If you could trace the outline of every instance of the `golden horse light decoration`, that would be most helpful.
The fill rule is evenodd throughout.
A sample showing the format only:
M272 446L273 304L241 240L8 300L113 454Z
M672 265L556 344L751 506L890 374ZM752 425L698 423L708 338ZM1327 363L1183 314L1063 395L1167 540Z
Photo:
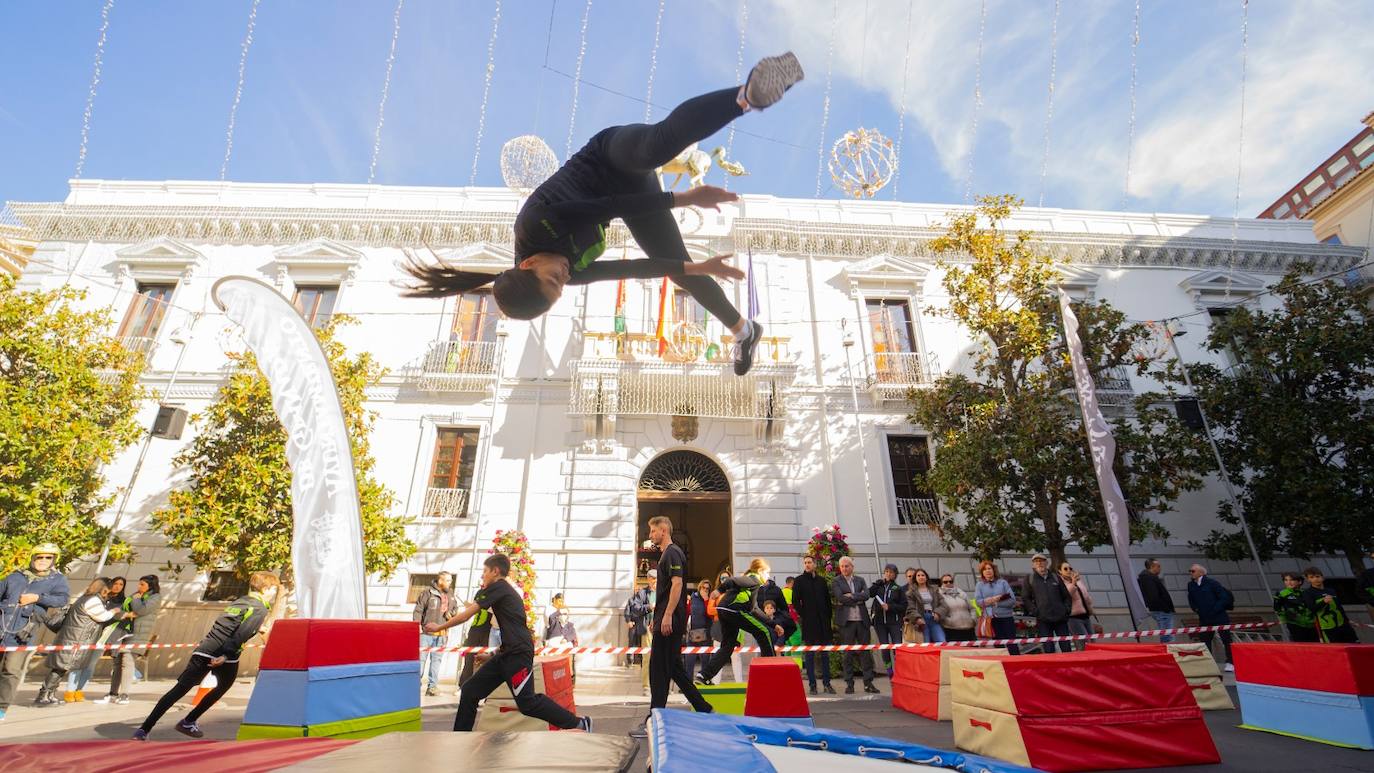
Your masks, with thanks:
M662 176L670 174L676 175L670 184L665 186L665 190L673 190L685 175L689 181L688 189L704 185L704 178L713 164L732 176L742 176L748 174L744 167L738 163L725 159L725 147L717 147L709 153L700 150L694 142L672 160L658 169L657 173Z

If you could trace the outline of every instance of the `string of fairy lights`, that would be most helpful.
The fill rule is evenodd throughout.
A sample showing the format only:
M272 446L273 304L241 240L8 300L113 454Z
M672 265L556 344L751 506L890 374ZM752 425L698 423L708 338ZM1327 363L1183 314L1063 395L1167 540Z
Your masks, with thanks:
M578 104L579 88L581 83L582 69L587 47L587 33L589 20L592 7L592 0L587 0L582 17L579 39L579 46L573 78L573 88L570 106L569 126L564 158L565 160L571 158L573 151L573 144Z
M387 58L381 93L379 100L377 114L377 120L374 131L374 139L369 167L368 182L369 186L374 182L382 144L382 135L385 119L385 108L389 96L391 81L397 53L397 45L399 40L400 24L404 0L398 0L393 15L392 36Z
M476 185L481 146L485 126L487 109L492 80L495 70L495 52L501 18L502 5L501 0L496 0L490 36L487 51L487 62L484 71L484 82L475 142L475 146L469 185Z
M254 32L260 0L253 0L250 8L245 35L241 47L236 86L230 109L226 135L225 152L220 171L220 180L224 181L227 177L227 173L233 149L233 140L236 124L237 113L242 100L248 56L253 43Z
M740 0L739 32L735 72L735 83L742 83L745 45L748 21L748 5L747 0ZM728 131L726 147L726 158L733 158L733 149L736 130L735 123L731 122ZM724 177L724 188L728 191L730 183L730 176Z
M914 17L914 0L909 0L908 4L907 13L904 53L902 63L902 84L899 98L897 139L893 157L894 167L892 182L892 199L897 201L898 193L898 184L900 179L902 146L905 134L905 122L907 111L907 95L912 35L912 28Z
M987 8L987 0L981 0L977 45L973 105L969 135L969 146L964 199L965 204L971 203L973 194L975 163L979 118L983 103L982 86L982 74Z
M1044 128L1042 161L1040 173L1040 189L1038 206L1043 207L1044 203L1051 144L1051 129L1053 116L1058 45L1058 28L1061 6L1061 0L1055 0L1051 28L1050 61L1046 115Z
M83 116L78 157L73 177L79 179L82 175L88 151L88 146L94 106L101 77L104 49L108 32L111 12L114 5L114 0L106 0L101 10L101 25L99 31L93 65L93 72L89 87Z

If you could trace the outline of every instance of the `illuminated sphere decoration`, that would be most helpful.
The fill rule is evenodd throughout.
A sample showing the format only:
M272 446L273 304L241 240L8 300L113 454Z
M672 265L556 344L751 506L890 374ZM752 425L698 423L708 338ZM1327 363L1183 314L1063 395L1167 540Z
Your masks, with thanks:
M503 180L507 187L521 194L527 194L536 188L557 171L559 164L557 157L547 143L535 135L522 135L507 141L502 148L500 158L500 166Z
M854 198L871 198L891 180L897 168L897 161L892 141L877 130L861 128L847 132L834 143L830 154L829 169L834 184L847 195Z

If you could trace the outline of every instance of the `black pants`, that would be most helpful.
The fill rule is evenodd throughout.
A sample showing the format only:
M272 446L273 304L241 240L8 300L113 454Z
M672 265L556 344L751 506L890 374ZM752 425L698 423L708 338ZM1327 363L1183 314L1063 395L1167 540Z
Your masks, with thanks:
M1302 626L1289 623L1286 626L1289 638L1293 642L1303 642L1314 643L1319 641L1318 635L1314 626Z
M1358 637L1352 626L1347 621L1338 626L1330 629L1324 629L1321 635L1322 641L1336 643L1358 643Z
M763 657L772 657L775 653L772 643L772 633L765 624L747 612L724 606L718 606L717 610L722 630L722 639L720 647L702 669L701 676L708 680L713 679L730 659L738 645L740 630L747 631L757 642Z
M1051 621L1037 620L1037 634L1042 637L1053 636L1069 636L1070 632L1067 620ZM1073 643L1069 641L1060 641L1058 642L1045 642L1044 647L1044 652L1049 653L1055 652L1057 646L1060 652L1073 652Z
M504 682L508 685L518 708L522 714L542 720L562 729L571 729L578 726L578 717L545 695L536 692L534 688L533 658L531 654L511 654L498 652L471 676L463 687L453 727L454 731L471 731L475 724L479 702L486 698Z
M696 712L711 713L713 708L699 693L685 667L682 652L682 632L675 629L672 634L663 635L656 624L652 634L649 673L650 692L651 698L650 709L666 707L670 681L676 684Z
M944 627L947 641L971 641L975 640L975 632L973 628L969 628L965 629L957 628Z
M606 177L613 183L614 193L658 192L662 188L655 170L674 158L691 144L705 139L723 128L743 112L736 102L739 88L733 87L697 96L681 104L660 122L653 124L633 124L609 128L599 133L582 152L594 154L591 163L610 167L615 173ZM624 219L627 227L640 247L649 258L688 262L692 260L685 247L678 224L670 211L664 210ZM670 276L673 282L687 291L708 311L729 328L735 326L742 318L716 281L706 276Z
M463 647L485 647L489 645L491 626L487 625L470 628L464 638ZM462 664L457 683L460 688L471 678L475 667L474 661L477 656L473 653L466 653L462 659Z
M141 725L142 730L150 732L163 715L179 700L192 690L198 687L207 674L214 674L218 684L186 715L185 722L194 723L220 699L233 686L238 670L238 662L225 662L216 667L210 667L210 659L199 654L193 654L174 686L164 694Z
M842 673L847 685L853 686L855 662L859 665L864 684L871 684L874 678L871 652L866 650L860 651L844 651L842 661ZM869 644L868 625L860 621L846 621L840 625L841 644Z
M1012 639L1016 638L1016 626L1015 619L1011 617L993 617L991 618L995 639ZM1019 655L1020 653L1018 645L1009 643L1006 647L1010 655Z
M1223 630L1219 631L1209 631L1198 633L1199 640L1207 645L1209 652L1211 651L1214 638L1218 633L1223 644L1225 659L1225 663L1232 663L1232 642L1233 638L1231 630ZM1203 625L1214 625L1214 623L1206 623Z
M895 623L875 622L873 625L879 644L901 644L903 640L903 625L900 621ZM881 650L881 657L889 672L893 669L894 656L894 650Z

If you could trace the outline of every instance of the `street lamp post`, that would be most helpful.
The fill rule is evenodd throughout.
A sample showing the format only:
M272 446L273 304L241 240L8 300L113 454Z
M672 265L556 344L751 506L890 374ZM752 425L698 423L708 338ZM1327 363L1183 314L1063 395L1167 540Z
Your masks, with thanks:
M866 457L866 447L859 412L859 405L857 397L857 389L852 372L851 349L854 344L853 335L845 330L843 340L846 364L846 372L850 387L854 413L855 428L859 446L864 483L866 507L872 533L874 554L877 565L876 571L881 575L883 563L879 547L879 543L871 491L869 470ZM842 320L842 328L846 327L846 320Z
M1228 471L1212 433L1206 413L1188 374L1187 368L1176 342L1176 338L1186 334L1186 331L1175 332L1171 328L1165 333L1180 368L1189 395L1197 405L1206 438L1211 449L1232 507L1238 518L1249 549L1266 593L1272 597L1273 592L1242 507L1229 476Z
M154 436L152 427L150 426L142 444L141 450L102 548L94 573L97 577L101 575L105 567L112 544L125 511ZM170 339L181 348L160 401L159 406L166 402L179 374L187 348L190 332L200 317L198 313L192 315L189 328L178 328L171 333Z

